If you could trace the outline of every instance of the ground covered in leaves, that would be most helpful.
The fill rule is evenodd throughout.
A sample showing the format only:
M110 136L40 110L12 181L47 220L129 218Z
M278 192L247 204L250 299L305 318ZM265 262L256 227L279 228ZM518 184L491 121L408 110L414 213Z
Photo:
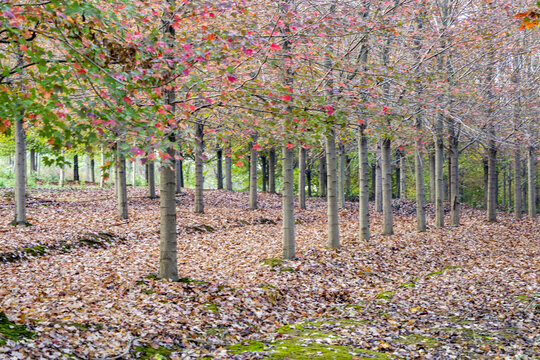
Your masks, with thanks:
M380 237L382 216L374 212L371 221L373 236L369 244L356 241L358 207L352 202L340 211L342 250L326 250L326 203L320 199L308 200L308 210L296 210L297 260L281 261L281 215L279 195L260 194L260 210L249 212L247 194L222 191L205 191L206 213L202 215L192 213L193 193L178 194L178 240L180 281L172 283L157 279L159 248L159 200L145 198L145 189L129 189L130 220L125 222L116 218L116 206L111 189L31 189L28 203L30 227L12 228L13 204L6 191L0 204L0 303L0 359L182 359L201 358L232 359L537 359L540 355L540 221L526 218L519 221L501 213L498 223L487 223L482 210L464 209L461 228L430 229L424 234L416 234L413 202L395 202L395 236ZM433 224L433 212L428 204L429 224Z

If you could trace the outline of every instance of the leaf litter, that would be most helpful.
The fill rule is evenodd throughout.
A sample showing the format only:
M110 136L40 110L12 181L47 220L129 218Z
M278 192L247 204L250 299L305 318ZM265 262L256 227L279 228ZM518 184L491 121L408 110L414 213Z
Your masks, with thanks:
M30 227L0 226L0 253L42 245L48 251L29 255L24 261L0 262L0 311L16 326L25 325L31 337L10 338L0 333L0 358L43 359L90 359L120 356L124 358L186 359L197 358L235 359L278 358L289 352L291 358L400 358L405 359L534 358L540 354L539 311L540 221L527 218L517 220L501 212L498 223L488 223L482 211L464 207L461 227L431 228L421 235L415 232L414 202L400 201L395 204L395 236L380 236L382 221L381 214L371 211L372 240L368 244L357 241L357 204L349 203L340 212L341 250L326 249L326 203L320 199L309 199L307 210L296 209L297 260L281 261L281 197L263 192L259 197L260 210L248 211L247 193L205 190L205 215L192 212L193 194L189 191L178 196L178 260L181 282L168 282L157 279L159 252L159 199L147 199L145 189L130 189L130 219L124 222L116 218L116 206L111 189L33 190L29 207ZM76 246L64 251L57 246L88 233L106 233L123 240L96 247ZM5 200L0 205L4 220L12 217L13 205ZM432 213L428 210L428 222L433 223Z

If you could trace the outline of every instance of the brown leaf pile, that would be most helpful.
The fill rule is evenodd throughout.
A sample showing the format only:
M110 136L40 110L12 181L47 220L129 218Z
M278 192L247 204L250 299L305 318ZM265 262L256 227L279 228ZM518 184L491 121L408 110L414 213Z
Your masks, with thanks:
M416 234L412 203L399 203L396 209L395 236L381 237L381 215L372 211L372 241L368 244L357 242L357 205L351 202L340 211L341 251L326 250L326 202L310 198L307 210L296 210L297 260L281 262L281 201L279 195L259 194L260 210L249 211L247 194L224 191L205 191L206 214L192 213L193 194L189 192L178 195L178 263L182 281L171 283L156 279L159 255L159 201L146 198L144 189L129 189L130 221L118 221L112 191L107 189L35 190L29 200L30 228L14 228L7 224L12 217L13 205L7 201L0 202L0 211L5 223L0 228L0 253L43 244L49 250L43 255L24 260L0 263L0 309L13 321L26 324L38 336L20 341L9 340L0 349L0 358L46 359L111 357L125 352L127 346L147 343L172 349L171 358L257 358L257 354L233 355L227 347L247 339L271 341L282 336L275 330L282 325L325 319L367 319L354 330L335 329L340 345L383 351L404 358L467 358L473 354L487 358L538 355L540 339L537 301L540 288L540 221L525 218L520 221L501 213L499 223L487 223L482 210L464 209L461 228L431 229L423 234ZM99 247L73 247L60 252L55 244L62 241L73 241L86 232L108 232L126 240ZM395 341L409 335L435 337L439 345L432 347ZM499 337L493 346L462 340L466 333L464 329L485 337ZM128 351L125 358L136 356L135 351Z

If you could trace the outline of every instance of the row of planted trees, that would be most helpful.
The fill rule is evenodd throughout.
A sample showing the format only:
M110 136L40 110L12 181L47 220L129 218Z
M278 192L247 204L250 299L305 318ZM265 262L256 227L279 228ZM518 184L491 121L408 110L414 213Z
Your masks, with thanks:
M527 151L529 214L535 216L535 164L538 141L538 33L531 29L520 29L517 15L526 3L498 1L463 2L458 0L426 1L306 1L296 0L217 3L171 0L151 2L58 2L2 4L0 100L3 131L15 133L17 179L25 179L25 135L30 131L47 141L63 166L63 148L100 146L114 158L120 216L126 216L125 160L137 158L149 163L160 157L161 277L176 279L176 212L174 196L180 174L179 163L188 152L194 158L196 171L195 211L203 212L202 174L206 139L215 138L228 155L230 144L247 143L250 161L250 208L257 208L257 158L261 149L274 149L276 156L267 156L273 167L281 157L281 192L283 199L283 257L294 258L294 165L296 152L301 175L307 165L306 150L324 148L326 181L329 231L328 245L339 248L338 206L343 197L345 150L357 147L360 238L369 241L369 158L374 149L378 154L375 169L376 203L383 207L383 234L392 234L392 151L408 152L414 160L418 231L426 230L424 164L427 150L433 148L432 195L436 210L436 226L444 227L444 155L447 151L451 225L459 226L459 190L460 154L475 148L484 147L487 161L486 207L489 221L496 221L498 165L501 151L514 153L514 185L521 184L521 159ZM24 223L24 180L16 185L16 223ZM521 217L521 191L514 191L514 202ZM233 155L246 159L248 153Z

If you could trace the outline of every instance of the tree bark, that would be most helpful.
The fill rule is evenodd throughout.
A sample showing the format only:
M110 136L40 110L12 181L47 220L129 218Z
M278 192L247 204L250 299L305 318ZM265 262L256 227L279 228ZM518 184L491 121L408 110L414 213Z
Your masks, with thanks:
M296 257L295 248L294 212L294 148L289 149L286 145L281 148L283 153L282 166L283 177L282 196L282 217L283 219L282 232L283 259L292 259Z
M339 144L339 150L338 173L338 208L345 208L345 146L341 141Z
M73 166L74 176L74 180L75 182L79 182L80 180L79 171L79 167L78 156L79 155L75 154L73 159L74 163Z
M335 135L334 129L330 129L326 137L327 186L328 225L328 247L332 249L340 249L339 228L338 196L337 163Z
M147 163L148 168L148 177L147 181L149 193L149 199L153 199L157 198L155 184L155 162L152 160Z
M528 151L528 214L530 218L536 218L536 181L535 176L536 172L535 165L535 150L533 146L529 146Z
M383 235L392 235L393 233L392 195L392 181L391 158L391 141L388 137L382 140L382 194L383 226Z
M405 199L407 198L406 187L406 175L405 158L402 151L399 151L399 159L400 177L400 181L399 185L400 189L400 199Z
M59 186L63 188L65 185L65 167L62 163L61 169L60 167L59 178ZM62 150L62 158L64 158L64 150Z
M90 160L90 182L94 184L95 182L95 161L93 157ZM134 166L133 164L133 168L134 170Z
M497 151L494 143L493 145L493 140L490 140L490 145L488 149L488 185L487 190L488 194L487 203L487 215L488 221L494 222L497 221Z
M435 225L440 228L444 227L444 189L443 168L444 164L443 154L442 121L442 115L439 115L438 128L436 131L435 142L435 206L436 218Z
M273 147L269 150L268 161L268 170L269 192L272 193L276 193L275 171L276 161L276 157L275 148Z
M220 147L216 149L217 169L217 189L223 189L223 176L222 163L223 151Z
M32 174L37 171L36 157L36 153L35 149L30 149L30 173Z
M487 209L488 199L488 193L489 173L488 160L489 159L486 158L482 159L483 170L484 196L484 201L483 206L486 210Z
M125 157L121 152L120 148L120 144L118 144L116 149L117 153L117 160L115 164L116 168L117 178L117 203L118 217L121 219L128 219L128 213L127 190L126 161Z
M299 155L299 177L298 181L299 203L299 207L302 209L306 209L306 190L305 192L306 184L306 160L307 150L302 146L300 146Z
M24 127L24 121L22 113L20 118L16 119L15 124L15 144L16 148L15 155L15 187L14 191L15 207L15 216L14 225L27 225L26 208L26 174L27 170L26 157L26 133Z
M184 183L183 185L183 161L180 159L176 159L175 162L175 171L176 183L175 187L176 194L181 194ZM177 154L179 156L181 155L178 151Z
M227 151L225 159L225 178L226 182L225 187L226 185L226 190L231 191L233 190L232 181L232 167L231 154L231 150L230 145L227 149Z
M383 212L383 184L382 157L381 142L379 141L377 145L376 168L375 194L375 211L379 212Z
M417 232L426 232L425 200L425 189L424 174L422 134L422 119L419 114L415 123L416 140L415 153L415 186L416 208Z
M435 203L436 195L435 197L436 191L436 176L435 155L434 151L430 150L428 155L429 163L429 168L430 190L430 202Z
M326 156L327 156L325 152L324 151L320 158L319 163L319 196L323 198L327 197L327 181Z
M261 176L262 180L262 191L265 192L267 191L268 175L267 167L268 167L266 154L265 156L264 152L260 157L261 163L261 168L262 172Z
M100 174L100 185L99 183L100 188L103 188L105 184L105 160L105 152L103 144L101 147L100 155L101 161Z
M249 210L255 210L258 208L257 187L258 183L257 174L257 166L258 158L257 149L254 148L254 145L257 144L257 135L254 135L252 139L253 143L250 144L250 171L249 194Z
M451 226L460 226L460 214L459 191L459 151L458 147L459 141L452 130L449 141L450 151L449 155L450 159L450 180L449 178L450 186L450 210Z
M196 143L195 162L195 188L194 211L196 213L204 213L204 208L203 189L204 183L203 172L204 166L203 162L204 146L204 125L199 122L196 126L196 137L197 145Z
M351 159L346 154L345 159L345 192L346 196L351 194ZM368 197L369 195L369 179L368 181ZM368 172L369 174L369 170L368 168Z
M370 240L369 207L369 174L368 151L368 140L365 131L365 124L361 124L358 133L358 144L359 166L359 239L366 242Z

